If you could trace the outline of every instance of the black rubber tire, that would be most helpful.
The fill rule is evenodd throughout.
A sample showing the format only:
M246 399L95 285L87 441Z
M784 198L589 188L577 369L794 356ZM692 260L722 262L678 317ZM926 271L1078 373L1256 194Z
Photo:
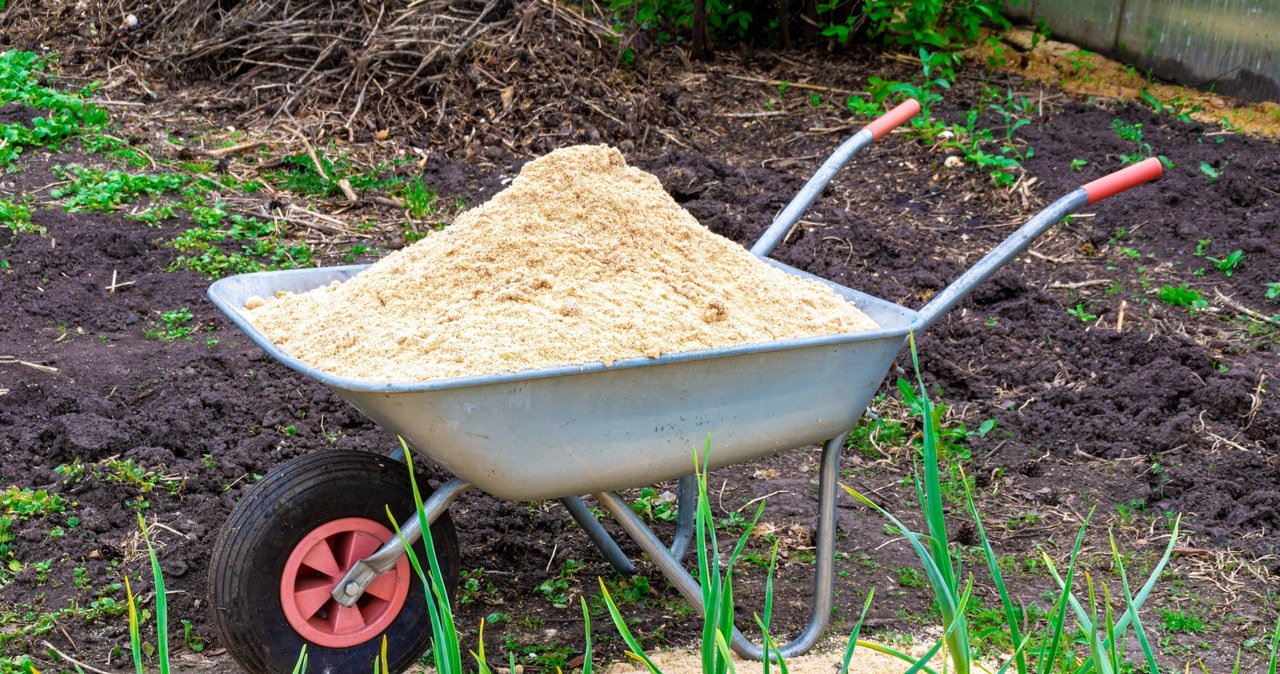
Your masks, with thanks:
M388 504L401 525L416 511L406 465L391 458L357 451L322 451L297 458L276 468L251 488L223 526L213 550L210 565L210 599L217 631L225 648L243 668L254 674L291 674L304 644L311 672L373 672L373 662L382 645L379 637L350 648L328 648L307 642L289 624L280 605L279 585L286 559L304 536L320 525L344 517L363 517L385 524ZM417 661L429 646L431 631L424 590L411 566L412 580L407 600L392 624L385 631L390 672L401 672ZM432 524L431 531L442 573L451 597L455 595L461 566L455 526L446 511ZM414 548L425 571L427 565L425 547L421 541ZM419 480L424 501L431 490Z

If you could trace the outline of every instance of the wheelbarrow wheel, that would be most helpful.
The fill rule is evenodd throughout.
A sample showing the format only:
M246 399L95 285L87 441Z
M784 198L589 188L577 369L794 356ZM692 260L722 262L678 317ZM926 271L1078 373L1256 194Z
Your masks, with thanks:
M300 457L278 467L250 489L225 524L214 547L210 565L210 595L216 627L226 649L247 671L264 674L291 674L305 645L310 671L369 672L386 635L389 672L401 672L413 663L427 650L431 634L424 588L405 556L394 570L378 577L354 608L341 607L327 593L356 561L372 553L394 535L385 511L389 507L400 525L417 512L405 464L383 456L356 451L324 451ZM456 531L447 511L432 524L431 531L445 583L451 596L457 591L460 563ZM421 541L414 548L425 569L426 549ZM424 500L431 491L420 484Z

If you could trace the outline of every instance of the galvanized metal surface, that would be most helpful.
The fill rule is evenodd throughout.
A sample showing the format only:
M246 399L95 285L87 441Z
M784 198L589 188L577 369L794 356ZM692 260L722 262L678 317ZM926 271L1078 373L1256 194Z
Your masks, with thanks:
M1029 20L1043 18L1056 38L1067 40L1092 50L1111 55L1174 82L1256 100L1280 101L1280 55L1276 54L1280 39L1280 0L1035 0L1008 6L1009 15Z
M516 500L541 500L623 488L678 478L691 472L692 449L712 440L711 464L713 468L763 457L791 448L824 441L850 429L870 401L916 319L916 312L826 281L821 281L870 315L882 328L869 332L780 341L620 361L609 367L597 364L421 382L381 383L344 379L320 371L284 353L247 321L242 308L248 296L273 296L277 290L300 292L351 277L364 266L257 273L226 278L210 286L209 298L273 358L324 383L384 428L397 434L452 473L494 496ZM767 259L776 267L805 278L817 278Z

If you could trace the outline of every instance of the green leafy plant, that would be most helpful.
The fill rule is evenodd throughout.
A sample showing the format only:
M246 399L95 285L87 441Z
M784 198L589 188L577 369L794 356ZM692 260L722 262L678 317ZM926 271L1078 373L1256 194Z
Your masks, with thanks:
M1172 306L1183 307L1195 310L1207 307L1209 303L1203 297L1200 292L1185 285L1174 286L1165 284L1157 294L1159 299Z
M11 166L27 150L37 147L55 148L65 141L78 137L100 136L108 121L106 111L87 100L93 89L63 92L44 84L55 77L50 59L34 52L15 50L0 50L0 106L13 103L31 110L31 116L26 120L0 125L0 168ZM85 148L92 152L98 148Z
M1073 159L1070 163L1069 167L1071 171L1080 172L1089 163L1087 160L1079 159Z
M1270 282L1264 284L1266 298L1271 299L1280 299L1280 282Z
M1200 171L1209 177L1210 184L1214 183L1221 177L1221 172L1219 169L1215 169L1212 165L1205 161L1201 161L1199 164Z
M1224 273L1228 277L1232 276L1236 269L1243 260L1245 256L1242 250L1238 249L1219 259L1205 255L1206 259L1214 263L1216 268Z
M1138 123L1131 124L1117 118L1112 121L1112 129L1121 140L1131 143L1134 147L1134 151L1129 154L1121 155L1120 159L1123 164L1133 164L1152 155L1151 146L1143 140L1142 124Z
M534 589L556 608L566 608L569 603L568 591L571 584L574 580L577 572L581 564L573 559L566 559L561 568L554 577L543 581Z
M197 328L189 324L193 319L193 315L187 307L161 313L161 322L155 328L144 331L144 337L166 341L172 341L180 339L190 341L192 332Z
M674 495L667 495L653 487L645 487L640 490L640 494L635 501L630 504L633 511L650 522L671 522L677 519L678 509Z
M885 41L911 46L925 46L935 48L945 48L973 43L979 36L981 29L985 24L1007 29L1010 25L1001 15L1002 3L991 0L863 0L862 7L869 25L870 35L882 37Z
M303 242L287 240L274 222L228 213L220 206L205 207L197 206L192 208L192 217L197 227L185 230L171 241L170 245L182 253L173 262L171 269L187 269L215 277L230 273L245 273L257 271L311 267L314 263L311 248Z
M1078 303L1075 307L1067 310L1068 314L1076 318L1082 322L1088 322L1096 320L1099 316L1089 313L1086 309L1084 303Z
M112 211L129 202L139 195L157 195L170 191L176 191L186 184L186 178L176 174L131 174L116 170L107 171L74 166L69 169L55 168L55 174L71 183L54 189L49 193L54 199L64 199L63 208L72 212L87 211Z
M874 76L868 78L868 88L874 101L879 104L892 96L898 100L913 99L920 104L922 113L911 122L915 128L922 128L930 116L932 107L943 98L937 90L948 90L955 79L954 67L958 63L959 55L943 52L932 52L924 48L920 48L918 54L921 61L921 79L919 83L888 80Z
M418 178L410 182L404 184L399 196L410 216L416 219L421 219L437 212L435 201L437 196L435 190L426 187L422 179Z
M31 210L25 203L15 201L11 196L0 200L0 225L8 228L15 233L37 233L44 235L44 228L33 226L31 222Z

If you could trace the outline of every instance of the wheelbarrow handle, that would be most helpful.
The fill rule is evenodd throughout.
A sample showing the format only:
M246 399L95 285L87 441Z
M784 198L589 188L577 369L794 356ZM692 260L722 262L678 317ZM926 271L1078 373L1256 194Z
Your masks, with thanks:
M1150 158L1139 163L1090 182L1060 198L1038 213L1014 233L961 275L922 308L912 326L913 331L921 332L954 307L978 285L989 278L1027 248L1031 243L1063 218L1078 209L1159 177L1162 173L1162 164L1158 158Z
M908 121L920 112L921 106L916 100L908 100L876 119L844 142L836 150L821 166L749 250L761 258L767 256L790 231L803 214L816 199L839 171L855 154L875 140Z

